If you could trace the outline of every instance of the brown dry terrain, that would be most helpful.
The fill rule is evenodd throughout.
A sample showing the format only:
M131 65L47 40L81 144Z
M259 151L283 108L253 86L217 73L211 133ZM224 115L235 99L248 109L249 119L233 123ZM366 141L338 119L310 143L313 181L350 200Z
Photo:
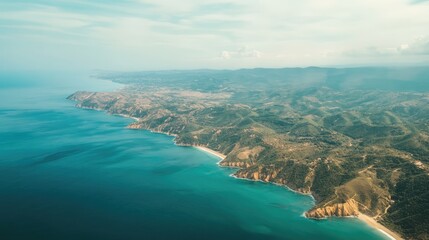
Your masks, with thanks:
M429 239L429 211L429 83L429 70L425 68L399 69L333 69L309 68L304 69L258 69L231 71L213 71L153 72L110 74L102 77L128 84L128 88L117 92L107 93L77 92L69 97L81 107L105 110L113 114L125 114L140 119L129 128L145 129L172 134L180 144L203 146L225 154L226 158L221 162L221 166L238 167L235 176L286 185L292 189L304 193L312 193L318 204L306 213L307 217L321 218L331 216L353 216L363 213L373 217L378 221L408 238L417 239Z

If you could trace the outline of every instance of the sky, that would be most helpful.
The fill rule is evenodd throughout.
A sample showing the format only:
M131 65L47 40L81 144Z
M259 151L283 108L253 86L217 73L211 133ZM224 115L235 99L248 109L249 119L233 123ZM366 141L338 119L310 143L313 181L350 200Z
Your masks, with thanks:
M399 65L429 65L429 0L239 0L214 1L194 0L122 0L0 0L0 70L77 69L132 70L195 69L203 68L226 69L265 67L346 66Z

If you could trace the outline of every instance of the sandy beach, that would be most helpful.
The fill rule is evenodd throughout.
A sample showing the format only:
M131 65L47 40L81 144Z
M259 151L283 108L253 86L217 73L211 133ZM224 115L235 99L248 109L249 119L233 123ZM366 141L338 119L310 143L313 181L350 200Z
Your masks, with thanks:
M222 159L222 160L225 159L226 155L224 155L211 149L205 147L199 146L193 146L200 150L207 152L216 156Z
M379 223L371 217L363 214L359 214L358 219L365 222L366 223L370 226L377 229L381 232L387 236L391 239L399 240L403 239L398 233L394 232L386 227Z
M139 121L141 120L139 118L124 114L118 114L116 115L121 116L126 118L130 118L138 122Z

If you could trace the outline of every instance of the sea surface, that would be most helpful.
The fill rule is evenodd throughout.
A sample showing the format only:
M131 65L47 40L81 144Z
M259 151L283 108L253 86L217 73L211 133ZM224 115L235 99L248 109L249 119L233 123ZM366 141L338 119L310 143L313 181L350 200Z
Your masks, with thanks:
M59 72L2 72L0 76L0 239L41 239L45 240L78 239L187 239L235 239L348 239L387 239L384 235L356 219L349 218L320 220L311 220L303 217L303 213L315 204L311 197L298 194L275 185L236 179L229 176L234 170L217 167L218 158L194 148L175 146L172 137L141 130L129 130L124 127L133 120L100 112L75 108L73 102L66 100L67 96L78 90L112 91L123 86L110 82L91 78L89 73Z

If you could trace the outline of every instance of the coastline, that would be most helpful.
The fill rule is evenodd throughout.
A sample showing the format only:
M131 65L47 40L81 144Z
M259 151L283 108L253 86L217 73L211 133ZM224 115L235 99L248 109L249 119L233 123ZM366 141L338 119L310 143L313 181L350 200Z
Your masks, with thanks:
M216 156L222 160L226 158L226 155L223 154L219 152L213 150L206 147L198 146L192 146L200 150L211 154L215 156Z
M373 218L367 215L360 213L356 218L363 222L372 228L377 230L379 231L390 239L395 240L403 240L403 238L397 233L389 229L380 223L378 222ZM220 158L220 162L226 158L226 155L208 148L207 147L197 146L191 146L200 150L211 154L219 158ZM281 187L285 187L289 190L298 194L306 195L310 196L314 201L314 198L312 194L307 194L299 192L289 188L289 187L279 184L273 183L273 184ZM236 176L233 174L229 175L234 178L243 180L254 181L254 180L244 178L240 178ZM307 218L303 212L302 216L303 216ZM260 180L257 180L264 183L267 183Z
M367 215L361 213L355 218L357 218L365 223L369 226L379 231L383 234L389 238L393 240L403 240L403 238L397 233L389 229L383 225L379 223L373 218ZM203 146L193 145L182 145L176 143L175 139L173 139L174 144L181 146L186 146L195 148L213 155L219 158L221 160L217 163L220 167L220 162L226 158L226 155ZM281 187L286 187L287 189L299 194L311 196L314 201L315 199L311 193L307 194L296 191L290 188L286 185L283 185L271 182L267 182L277 185ZM141 119L124 114L111 114L127 118L131 118L137 122ZM146 130L155 133L165 134L166 135L176 137L176 135L164 132L149 130L151 129L141 129ZM238 177L233 174L229 175L234 178L239 179L251 181L256 181L251 179L241 178ZM87 109L91 110L104 111L103 109L91 108L80 107L80 108ZM255 180L265 183L268 183L260 180ZM305 213L303 215L306 219Z
M378 230L379 231L388 237L393 240L402 240L403 238L397 233L389 229L375 220L375 219L367 215L360 213L358 217L357 218L362 221L364 222L371 227Z
M137 123L140 119L139 118L124 114L117 114L115 115L127 118L130 118L136 121Z

